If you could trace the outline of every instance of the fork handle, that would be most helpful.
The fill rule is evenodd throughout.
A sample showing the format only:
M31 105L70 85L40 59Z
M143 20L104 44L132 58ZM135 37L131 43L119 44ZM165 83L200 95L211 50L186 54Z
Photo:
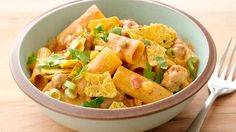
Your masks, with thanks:
M219 91L214 91L216 92L211 92L210 96L208 98L205 102L203 106L198 114L191 124L187 130L187 132L199 132L203 123L208 112L210 108L215 100L219 95Z

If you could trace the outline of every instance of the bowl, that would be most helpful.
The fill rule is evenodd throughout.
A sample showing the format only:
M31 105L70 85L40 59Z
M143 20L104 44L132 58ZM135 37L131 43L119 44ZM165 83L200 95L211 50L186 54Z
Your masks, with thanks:
M105 0L91 0L87 1L76 1L64 4L48 11L39 16L30 22L19 34L14 42L10 56L10 68L13 76L16 82L23 92L36 102L41 105L44 112L55 121L74 130L83 131L93 131L100 132L110 131L114 132L123 131L121 132L144 131L156 127L170 120L183 110L191 101L196 93L204 86L210 77L214 69L216 61L216 51L214 43L208 31L194 18L180 10L165 4L155 1L133 0L121 0L117 1ZM85 108L64 103L48 97L35 87L29 80L30 74L26 67L27 56L44 45L48 40L53 38L84 12L93 4L97 5L107 17L110 16L117 16L120 18L131 18L142 24L157 23L162 23L172 27L177 31L178 35L186 41L191 41L197 55L199 56L200 60L199 68L197 77L187 88L176 94L160 101L140 106L124 109L109 110L105 109Z

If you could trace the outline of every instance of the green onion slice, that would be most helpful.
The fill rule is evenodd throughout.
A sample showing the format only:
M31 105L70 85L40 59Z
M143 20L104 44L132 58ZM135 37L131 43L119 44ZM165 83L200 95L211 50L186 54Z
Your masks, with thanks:
M68 88L66 88L65 91L65 95L70 98L73 99L74 99L78 96L74 93L74 91Z
M114 33L118 35L121 35L122 28L120 27L115 27L112 29L112 33Z
M49 94L51 97L59 100L61 97L61 93L58 89L54 88L52 88L51 90L50 88Z
M76 86L75 83L68 81L66 81L64 85L68 88L72 90L75 90Z
M196 57L192 56L188 59L187 64L187 68L190 74L193 79L196 77L196 69L197 71L196 66L198 62L198 58Z

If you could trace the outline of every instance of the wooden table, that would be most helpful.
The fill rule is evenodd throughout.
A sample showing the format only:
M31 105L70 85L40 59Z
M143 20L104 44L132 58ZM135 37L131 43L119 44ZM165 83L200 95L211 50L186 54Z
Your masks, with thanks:
M37 132L46 131L67 132L71 130L58 124L46 116L38 109L38 105L24 94L16 85L10 73L8 62L9 49L17 34L30 20L47 10L60 4L67 2L67 0L6 0L2 0L0 6L0 34L1 38L0 59L1 57L0 66L0 76L1 80L0 87L0 132L19 131L32 131ZM236 35L236 1L234 0L178 0L160 0L181 9L187 12L196 18L208 29L214 40L218 51L218 55L221 55L226 43L230 37ZM214 104L208 115L209 115L201 130L204 132L208 131L213 132L231 131L232 132L236 131L236 93L232 94L218 99ZM204 87L197 95L191 104L180 114L178 116L167 123L150 131L184 131L199 111L203 103L206 99L208 95L207 87Z

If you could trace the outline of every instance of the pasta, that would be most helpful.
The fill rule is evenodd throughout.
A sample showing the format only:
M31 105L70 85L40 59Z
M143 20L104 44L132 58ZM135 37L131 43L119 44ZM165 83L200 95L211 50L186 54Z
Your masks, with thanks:
M80 17L76 20L70 25L62 32L57 36L57 41L58 47L57 45L57 50L61 50L66 48L65 45L67 41L65 40L72 35L79 35L83 33L85 28L87 27L90 21L91 20L105 18L105 17L101 11L96 7L98 6L93 5Z
M107 48L104 49L100 52L102 53L99 53L97 57L88 64L88 71L92 73L103 73L107 71L109 71L112 75L118 67L122 64L122 61L113 53L111 49Z
M43 87L47 84L48 80L48 79L41 75L41 71L37 66L40 62L41 61L48 57L51 53L51 51L49 49L45 48L40 48L37 53L37 57L33 71L30 79L33 84L40 89L45 88Z
M140 75L129 70L121 66L121 67L118 68L113 78L113 81L118 89L125 92L126 94L131 95L131 96L144 102L145 103L149 103L162 99L171 95L172 95L172 92L169 91L156 83L149 80ZM122 78L124 79L121 79Z
M193 49L185 42L179 38L176 31L166 25L159 23L155 23L148 25L139 25L135 20L125 19L121 19L116 16L105 17L95 4L73 22L51 41L50 41L46 49L45 47L39 49L36 54L33 53L28 57L27 66L31 74L30 81L40 90L46 95L57 100L71 104L86 107L106 109L117 109L121 108L125 109L130 107L141 106L150 103L162 100L184 89L196 78L197 74L199 60Z
M110 34L109 35L109 40L107 46L113 50L117 55L120 58L124 61L128 63L133 64L138 61L141 57L144 51L144 46L143 42L125 37L121 36L112 33Z
M147 64L146 66L147 62L147 59L146 54L143 54L141 58L142 59L138 59L140 60L134 64L129 64L127 67L131 70L137 72L135 73L143 74L144 70L145 68L146 70Z

